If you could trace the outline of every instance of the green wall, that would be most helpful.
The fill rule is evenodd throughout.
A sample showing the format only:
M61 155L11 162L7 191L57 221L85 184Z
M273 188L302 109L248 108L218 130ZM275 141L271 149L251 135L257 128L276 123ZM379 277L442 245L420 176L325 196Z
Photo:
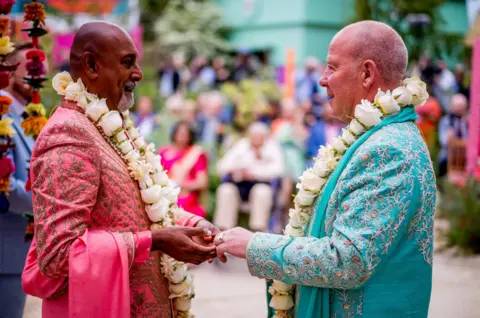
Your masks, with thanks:
M226 24L233 29L229 40L234 48L265 49L271 49L270 62L274 65L284 65L286 48L294 48L296 53L296 62L300 65L307 56L315 56L321 60L325 59L330 41L338 30L348 23L353 15L353 0L250 0L253 8L249 11L245 9L247 1L241 0L215 0L222 10ZM468 28L466 9L465 3L460 2L446 3L441 10L445 23L442 27L448 32L464 35Z

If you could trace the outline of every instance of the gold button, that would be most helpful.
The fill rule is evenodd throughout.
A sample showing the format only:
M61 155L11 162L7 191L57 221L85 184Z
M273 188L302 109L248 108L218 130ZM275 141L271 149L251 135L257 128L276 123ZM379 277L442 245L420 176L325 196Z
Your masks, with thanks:
M342 272L338 271L337 270L336 275L337 277L341 277L342 276Z
M348 311L349 310L351 306L349 304L345 304L343 307L344 309Z
M310 262L311 261L307 258L304 258L303 261L304 264L309 264Z
M352 258L352 262L356 263L360 262L360 258L357 256L356 256Z
M378 215L377 211L372 211L371 213L371 217L374 218L376 218Z

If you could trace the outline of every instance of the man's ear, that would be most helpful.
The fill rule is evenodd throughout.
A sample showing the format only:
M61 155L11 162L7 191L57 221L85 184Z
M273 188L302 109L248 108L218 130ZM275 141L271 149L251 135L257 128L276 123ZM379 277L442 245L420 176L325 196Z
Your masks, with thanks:
M93 54L89 52L85 52L82 58L82 66L87 77L92 80L98 78L99 74L99 66Z
M378 75L378 70L377 66L375 62L371 60L367 60L363 62L362 67L362 84L365 89L369 89L375 82L376 78Z

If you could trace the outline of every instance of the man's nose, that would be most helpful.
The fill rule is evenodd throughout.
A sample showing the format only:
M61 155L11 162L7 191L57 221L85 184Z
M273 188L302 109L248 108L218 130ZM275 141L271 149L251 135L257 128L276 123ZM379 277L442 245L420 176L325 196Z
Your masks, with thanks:
M143 73L141 69L138 64L135 64L135 67L133 71L132 78L135 81L141 81L143 77Z
M319 85L323 87L327 87L328 85L328 83L327 76L325 76L325 72L320 79L319 81Z

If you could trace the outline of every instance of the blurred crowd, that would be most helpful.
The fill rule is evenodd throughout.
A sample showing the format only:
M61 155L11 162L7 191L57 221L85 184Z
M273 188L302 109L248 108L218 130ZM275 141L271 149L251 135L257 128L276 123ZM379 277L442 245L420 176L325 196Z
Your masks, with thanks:
M191 212L212 218L214 223L221 228L230 228L238 224L241 214L249 214L248 225L252 230L279 232L286 222L296 183L304 169L308 168L320 147L332 141L345 125L331 117L326 90L318 85L325 66L311 56L295 71L295 94L291 98L285 99L274 77L264 77L266 66L252 58L247 52L240 52L235 58L231 66L227 67L222 58L214 58L210 63L205 57L195 57L188 67L182 57L174 56L158 72L158 92L164 101L159 112L150 97L143 96L139 98L134 114L134 118L142 134L157 146L169 175L181 188L180 205ZM409 70L409 76L419 76L427 83L430 97L424 105L418 108L418 125L432 154L432 159L440 176L446 175L449 169L449 147L454 143L459 148L467 137L468 123L468 81L464 67L458 64L452 72L442 60L434 61L426 55Z

